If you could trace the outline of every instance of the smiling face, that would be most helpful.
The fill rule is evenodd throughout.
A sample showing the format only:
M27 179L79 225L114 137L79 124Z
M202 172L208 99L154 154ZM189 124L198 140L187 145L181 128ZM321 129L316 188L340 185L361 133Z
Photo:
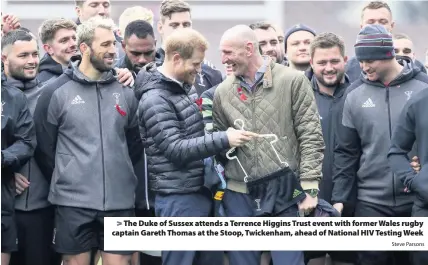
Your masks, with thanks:
M67 29L59 29L55 34L53 39L44 45L44 48L47 52L54 60L63 65L67 65L70 61L71 57L77 53L77 42L76 31L72 29Z
M35 78L38 72L39 60L39 56L37 42L33 39L30 41L17 41L10 47L5 49L5 51L2 55L2 60L4 64L5 68L5 72L13 78L19 80L25 81L26 80L31 80Z
M317 81L326 87L333 88L337 86L343 80L345 72L345 65L348 57L342 55L339 47L335 46L336 47L328 48L324 49L320 48L315 49L311 63L312 68Z
M92 66L100 72L110 71L114 66L116 54L116 50L115 46L116 44L116 40L113 31L108 29L100 28L96 28L93 41L89 48L90 52L88 56ZM81 45L86 45L85 43Z
M280 63L282 62L284 58L283 55L279 42L277 34L274 28L270 27L268 29L264 29L258 28L259 29L254 29L254 33L256 34L259 44L259 46L261 50L263 55L267 55L271 57L275 62Z
M76 9L77 14L81 22L87 21L88 20L93 17L98 16L105 18L107 18L110 16L111 10L110 0L87 0L81 5L83 6L77 6Z

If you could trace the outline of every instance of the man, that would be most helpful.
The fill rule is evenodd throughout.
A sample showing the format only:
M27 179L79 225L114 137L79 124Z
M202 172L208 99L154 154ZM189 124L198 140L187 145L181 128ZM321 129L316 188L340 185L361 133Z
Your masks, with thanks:
M59 76L63 73L63 68L67 68L72 56L76 55L77 51L77 46L76 33L77 25L72 20L62 19L51 19L43 22L39 30L39 35L40 39L43 44L43 48L46 53L40 62L39 74L38 74L37 78L40 82L44 83Z
M126 68L130 70L136 78L139 71L147 65L155 61L156 49L156 41L152 26L148 22L141 20L135 20L128 24L124 32L124 38L122 42L122 46L126 55L118 62L117 67ZM144 155L134 168L138 179L139 179L136 192L136 206L135 213L137 217L154 217L155 215L152 204L154 195L149 190L146 184L148 176L146 166L147 163L145 155ZM133 264L137 264L139 256L142 261L142 264L148 264L153 265L161 262L159 257L152 257L143 253L135 253L133 259ZM147 69L143 69L145 72Z
M417 93L427 87L426 83L422 82L424 74L410 61L401 60L402 65L396 60L392 37L384 26L376 24L365 26L359 33L355 47L356 59L361 62L364 74L348 88L343 107L343 111L337 116L336 132L336 147L334 157L334 171L333 180L335 184L332 196L332 203L342 204L349 201L351 191L355 181L357 186L357 199L354 213L356 217L409 217L414 198L405 192L405 188L399 179L391 172L386 156L389 150L391 137L398 117L406 102L413 97L417 97ZM358 252L360 264L391 264L389 252L373 252ZM409 264L407 253L403 252L396 256L396 264Z
M280 64L284 61L284 56L278 38L278 34L275 29L272 25L265 22L255 23L250 25L250 28L254 31L256 35L258 40L259 46L263 55L267 55L271 57L275 62Z
M40 62L38 80L45 83L53 80L59 77L64 71L64 69L68 67L72 57L80 58L77 54L77 40L76 33L77 25L72 21L64 19L53 19L44 21L39 30L39 36L43 44L43 47L46 53ZM117 79L126 86L131 85L135 82L132 74L128 69L116 68L117 74Z
M245 131L230 129L226 132L219 132L205 135L201 112L197 105L186 96L196 77L197 73L201 71L201 67L208 45L204 37L193 29L181 29L172 33L164 42L165 52L165 63L153 73L157 77L145 86L139 105L139 113L140 129L146 150L151 189L156 192L155 205L156 216L163 217L206 217L211 214L212 198L205 195L204 186L204 159L214 155L229 148L243 145L257 135ZM163 265L177 264L184 265L192 265L195 259L195 251L180 252L162 251ZM214 253L208 252L199 254L199 264L218 264L223 258L221 253L214 257Z
M428 101L428 89L419 93L417 97L411 98L406 104L399 118L391 140L392 144L388 155L389 163L393 171L408 190L416 194L416 199L413 206L412 213L412 217L428 217L428 191L427 187L428 167L428 133L428 119L426 119L425 112ZM418 157L421 157L422 170L419 172L414 171L409 165L409 159L408 155L415 142L418 147ZM428 264L428 251L412 252L413 257L412 262L413 265L421 265ZM428 85L428 77L421 76L420 81Z
M11 253L18 250L18 241L14 210L15 198L15 194L14 173L18 171L32 157L36 144L36 138L33 121L28 107L26 99L22 92L13 87L9 87L6 82L6 78L2 73L1 88L1 102L2 106L1 113L1 136L2 140L1 163L1 225L1 264L8 265ZM2 48L5 47L7 41L11 41L7 33L2 39Z
M141 68L155 60L156 50L156 41L152 26L148 22L141 20L137 20L128 24L125 30L124 34L124 38L122 42L122 47L125 52L125 56L118 62L117 67L122 68L126 68L131 71L134 75L136 77Z
M111 10L111 5L110 0L75 0L75 10L77 14L78 18L76 22L78 26L83 22L84 22L93 17L98 16L105 18L110 18ZM125 55L120 45L122 40L119 29L115 28L114 32L117 43L116 50L118 58L121 58Z
M55 263L55 254L51 248L51 244L54 226L53 221L53 209L47 199L49 190L49 184L32 157L29 162L23 166L20 170L15 173L16 193L17 193L15 206L19 245L18 246L18 251L12 254L11 260L11 264L21 265L38 264L60 264L60 260L57 258ZM22 91L26 96L30 113L33 114L37 101L38 97L41 93L41 86L36 77L39 61L38 47L36 39L30 34L24 31L16 30L5 36L4 43L2 47L2 57L4 64L4 69L5 81L9 87L13 87Z
M119 26L120 34L123 38L123 34L125 34L125 30L128 25L132 22L138 20L142 20L148 22L153 28L154 24L154 15L152 11L152 10L146 8L141 6L134 6L128 8L123 11L119 18Z
M225 161L225 176L227 180L227 189L224 194L222 201L226 216L233 217L275 216L287 217L296 216L297 211L309 214L317 205L318 183L322 176L321 167L324 146L319 116L310 83L304 74L274 62L271 57L260 55L256 33L247 26L239 25L226 31L219 42L222 55L222 63L231 65L234 73L219 85L216 90L213 103L213 121L214 131L225 130L240 118L244 123L244 128L260 134L275 134L279 140L274 146L278 154L273 151L270 142L274 139L261 137L251 143L235 150L233 156L237 157L244 168L234 161ZM230 265L241 264L254 265L259 264L261 252L256 251L246 252L228 252ZM271 253L274 264L303 264L303 253L299 251L284 252L276 251ZM300 171L299 182L295 173L298 169ZM286 187L280 192L277 187ZM262 187L256 185L260 183Z
M422 72L427 73L426 69L425 68L422 63L417 60L416 59L414 48L414 45L410 37L405 34L401 33L398 33L393 35L393 41L396 54L400 56L406 56L410 58L414 63L417 67L420 67Z
M309 48L312 41L316 37L316 32L308 26L301 24L297 24L291 28L286 32L284 41L285 45L285 52L287 56L288 63L291 68L302 71L307 71L310 67L310 61Z
M163 63L165 55L165 47L164 43L167 37L176 30L182 28L192 28L191 9L189 4L181 0L163 0L160 7L160 20L157 25L157 29L163 41L162 47L157 50L157 61L161 64ZM198 96L199 96L206 90L222 82L222 77L221 72L216 69L208 60L203 60L202 69L197 75L194 85Z
M331 197L334 186L332 179L333 156L335 139L335 128L333 124L333 112L339 107L340 101L346 89L350 84L345 72L345 67L347 60L345 53L345 45L342 39L333 33L323 33L315 37L310 46L311 64L311 71L310 78L320 116L324 140L325 144L324 157L322 169L323 177L320 184L320 190L319 197L331 203ZM331 251L328 253L335 265L353 264L354 260L353 253ZM326 252L305 252L305 259L310 260L309 265L325 264L325 260ZM343 209L338 205L333 205L341 213ZM349 214L342 214L342 216L349 216Z
M390 6L386 2L380 1L373 1L369 3L362 9L360 25L360 30L367 25L371 25L376 24L384 26L390 34L395 27L395 23L392 16L392 12ZM355 56L348 61L347 66L346 73L349 78L351 83L359 79L362 71L360 64ZM423 65L420 63L414 63L419 65Z
M77 32L78 45L83 60L73 62L61 77L46 85L38 101L35 112L36 131L39 143L35 157L42 171L47 178L52 179L49 201L56 206L55 223L54 247L57 252L63 254L64 264L90 264L90 250L97 248L102 251L103 264L113 264L124 265L130 262L132 252L115 252L109 253L104 251L104 217L133 217L134 213L136 178L132 165L142 156L143 150L138 129L138 123L136 115L138 103L131 89L120 84L115 77L114 65L116 41L113 30L113 21L96 17L80 25Z

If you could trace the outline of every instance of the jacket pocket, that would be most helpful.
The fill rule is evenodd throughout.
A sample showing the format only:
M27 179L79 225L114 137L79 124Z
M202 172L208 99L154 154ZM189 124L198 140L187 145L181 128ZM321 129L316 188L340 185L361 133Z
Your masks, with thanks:
M57 171L57 175L55 180L55 184L65 184L69 182L70 181L66 181L70 172L69 172L75 158L74 156L68 154L58 153L57 151L57 162L56 166L58 170Z

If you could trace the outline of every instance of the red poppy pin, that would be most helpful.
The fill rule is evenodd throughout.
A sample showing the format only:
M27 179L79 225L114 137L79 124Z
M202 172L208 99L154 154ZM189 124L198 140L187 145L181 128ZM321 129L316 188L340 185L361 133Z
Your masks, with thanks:
M243 89L240 87L238 87L237 92L238 90L238 94L241 100L241 101L245 101L247 100L247 96L243 93Z
M195 100L195 102L198 106L200 111L202 111L202 98L199 98Z
M113 93L113 97L115 98L116 102L115 107L118 112L121 116L126 116L127 114L123 109L122 110L119 104L119 102L120 94L118 93Z

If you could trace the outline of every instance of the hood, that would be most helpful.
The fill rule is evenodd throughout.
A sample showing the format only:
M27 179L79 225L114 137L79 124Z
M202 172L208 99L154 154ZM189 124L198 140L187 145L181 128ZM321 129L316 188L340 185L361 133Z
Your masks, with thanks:
M416 66L410 58L406 56L396 56L396 60L404 67L401 72L389 85L390 86L400 85L401 84L406 82L412 79L421 72L420 68ZM365 83L371 85L380 87L384 87L386 86L382 83L378 81L371 81L367 79L366 75L363 71L362 73L361 80Z
M170 91L174 93L180 94L184 92L185 92L187 95L192 88L192 86L191 85L185 84L182 86L175 81L167 77L160 72L156 69L156 70L152 72L151 80L157 80L161 82L165 83L165 89ZM143 94L144 93L154 88L156 88L152 86L144 86L143 90Z
M114 82L117 81L117 74L115 70L113 69L102 74L100 79L98 80L91 80L80 71L78 67L79 67L81 60L76 60L74 61L72 60L69 65L69 67L63 72L73 80L82 84L92 85L97 83L102 84L109 84Z
M6 85L12 87L14 87L22 91L28 90L38 86L40 85L40 82L35 78L31 80L26 80L24 81L15 79L11 77L7 77L2 71L2 82L5 82Z
M63 66L54 60L49 54L45 54L40 61L39 68L39 72L46 71L52 73L56 75L61 75L63 72Z

